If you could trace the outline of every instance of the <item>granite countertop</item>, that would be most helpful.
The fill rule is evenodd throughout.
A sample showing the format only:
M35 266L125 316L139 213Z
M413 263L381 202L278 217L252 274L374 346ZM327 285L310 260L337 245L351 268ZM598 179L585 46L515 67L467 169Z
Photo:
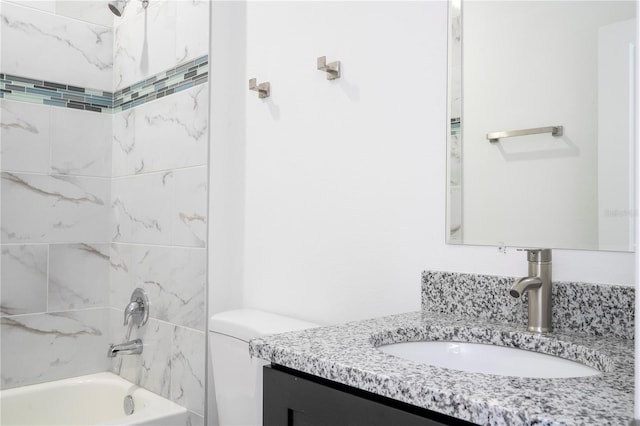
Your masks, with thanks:
M287 367L458 418L481 424L534 425L628 425L633 417L634 369L634 340L617 337L599 336L579 331L565 330L542 335L527 332L525 326L484 319L455 316L445 313L423 311L269 336L251 340L250 351L253 356ZM536 379L463 372L414 362L383 353L375 348L383 344L419 340L447 340L489 343L538 351L582 362L601 371L599 375L577 378Z

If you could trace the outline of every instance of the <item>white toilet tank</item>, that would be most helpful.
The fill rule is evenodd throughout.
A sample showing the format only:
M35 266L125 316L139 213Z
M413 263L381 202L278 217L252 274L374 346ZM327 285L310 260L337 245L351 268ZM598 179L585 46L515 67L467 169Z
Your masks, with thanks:
M273 334L315 327L319 325L296 319L254 309L242 309L218 313L209 319L209 337L217 406L220 426L240 425L245 426L255 426L262 425L262 367L268 363L258 359L249 356L248 341L253 338Z

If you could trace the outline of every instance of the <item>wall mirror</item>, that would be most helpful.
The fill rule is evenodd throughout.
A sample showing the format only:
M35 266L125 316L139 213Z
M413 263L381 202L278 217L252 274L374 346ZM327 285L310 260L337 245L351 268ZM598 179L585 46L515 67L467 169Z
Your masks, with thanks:
M631 251L635 249L635 125L636 110L633 96L636 80L636 1L507 1L451 0L450 4L447 174L447 242L453 244L495 245L597 250Z

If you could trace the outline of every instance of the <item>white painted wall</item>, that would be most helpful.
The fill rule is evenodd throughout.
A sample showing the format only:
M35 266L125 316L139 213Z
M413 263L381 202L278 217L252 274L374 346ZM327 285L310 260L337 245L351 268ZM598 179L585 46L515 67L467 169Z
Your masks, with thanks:
M242 301L244 229L245 132L245 94L247 83L245 76L246 48L246 2L213 1L211 21L210 85L211 89L210 104L210 159L209 252L210 314L227 310L241 305Z
M211 311L241 306L252 306L326 324L420 309L420 272L427 269L509 275L526 274L525 254L511 250L502 255L493 247L445 245L445 183L447 3L443 1L409 2L317 2L258 2L246 4L246 45L238 42L237 49L246 48L246 56L229 53L223 59L213 50L212 68L219 59L242 81L226 84L213 75L212 210ZM554 250L554 279L627 284L634 284L634 253ZM343 78L330 82L315 67L317 55L343 62ZM215 1L213 37L245 37L243 21L215 28ZM264 101L248 90L249 77L272 83L272 96ZM229 102L245 102L245 116L239 117L235 108L215 108L216 101L224 105L226 95ZM241 198L216 185L215 178L233 181L235 190L244 192ZM215 253L226 249L216 241L215 229L223 233L231 252L226 259ZM215 170L226 154L244 173L227 164L226 170ZM230 123L226 133L216 134L216 123ZM220 190L228 195L222 200L216 200ZM228 7L243 8L243 3L232 3Z

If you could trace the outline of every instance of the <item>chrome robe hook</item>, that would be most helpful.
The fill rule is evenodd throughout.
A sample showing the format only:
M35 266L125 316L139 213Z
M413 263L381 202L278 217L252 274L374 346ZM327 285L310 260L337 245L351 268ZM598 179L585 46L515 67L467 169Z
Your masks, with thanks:
M265 82L258 84L256 84L256 80L257 79L253 78L249 80L249 89L253 91L257 91L258 93L258 97L261 98L266 98L270 96L270 84L269 82Z
M322 56L317 58L317 69L323 71L327 72L326 78L329 80L333 80L339 78L341 74L340 69L340 61L335 61L328 64L326 62L326 56Z

